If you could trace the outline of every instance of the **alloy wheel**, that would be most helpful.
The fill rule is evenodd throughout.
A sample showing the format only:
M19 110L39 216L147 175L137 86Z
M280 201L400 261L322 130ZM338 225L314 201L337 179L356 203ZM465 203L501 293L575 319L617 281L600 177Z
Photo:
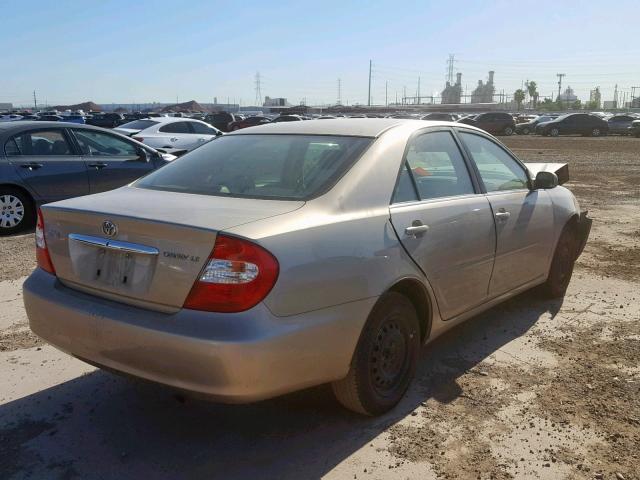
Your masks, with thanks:
M4 228L6 229L15 227L23 221L25 213L25 208L23 202L15 196L10 194L0 195L0 228Z

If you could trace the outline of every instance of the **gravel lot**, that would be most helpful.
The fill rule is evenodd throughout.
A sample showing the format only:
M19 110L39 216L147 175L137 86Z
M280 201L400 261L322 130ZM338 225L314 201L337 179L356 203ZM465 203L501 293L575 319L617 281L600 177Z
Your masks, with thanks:
M531 291L467 322L425 349L416 380L407 397L394 412L378 419L356 417L338 407L325 386L250 406L225 406L177 398L163 387L138 383L96 370L41 343L27 328L19 286L33 267L33 234L0 239L0 443L0 478L156 478L248 478L431 479L435 478L640 479L640 185L640 139L617 137L595 138L508 137L502 140L524 160L569 162L572 189L595 221L589 242L580 260L564 301L544 301Z

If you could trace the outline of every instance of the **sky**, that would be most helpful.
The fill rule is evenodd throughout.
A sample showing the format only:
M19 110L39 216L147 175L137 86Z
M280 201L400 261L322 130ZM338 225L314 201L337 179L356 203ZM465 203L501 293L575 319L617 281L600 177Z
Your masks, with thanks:
M360 1L356 0L276 1L151 1L1 0L0 39L3 72L0 76L0 102L31 105L35 89L39 103L69 104L92 100L97 103L183 102L192 99L203 103L232 101L247 105L256 104L255 76L259 71L261 96L286 97L291 103L334 104L338 98L338 78L341 84L341 102L347 104L367 103L369 64L372 60L372 100L375 105L394 101L406 87L407 95L415 95L419 76L422 96L438 93L444 88L448 55L455 54L455 72L461 72L463 89L470 93L480 79L486 80L488 70L495 70L496 91L511 94L527 80L536 80L541 96L557 94L557 73L565 73L563 87L570 85L579 97L587 101L591 89L600 85L604 100L612 100L615 83L622 94L637 85L636 95L640 95L640 43L638 39L639 0L595 1L424 1Z

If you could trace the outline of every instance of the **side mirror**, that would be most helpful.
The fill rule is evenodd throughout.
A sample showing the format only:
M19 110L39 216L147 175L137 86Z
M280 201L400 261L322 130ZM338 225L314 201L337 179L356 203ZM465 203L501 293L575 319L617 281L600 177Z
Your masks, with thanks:
M537 173L535 178L534 185L535 189L550 189L554 188L558 186L558 178L556 174L552 172L542 171Z
M144 148L140 148L139 153L139 161L144 162L146 163L150 161L150 156L149 152L145 149Z

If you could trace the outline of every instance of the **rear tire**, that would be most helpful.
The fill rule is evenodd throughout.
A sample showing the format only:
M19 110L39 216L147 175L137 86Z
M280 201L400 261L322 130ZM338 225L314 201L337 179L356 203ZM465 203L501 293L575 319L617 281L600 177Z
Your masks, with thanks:
M564 296L570 282L576 258L576 244L573 232L568 224L564 229L561 235L555 250L547 280L541 287L546 297L551 298L560 298Z
M11 235L32 227L35 223L35 211L34 204L30 196L21 190L13 187L5 186L7 187L0 187L0 236Z
M593 130L592 128L591 135L593 137L599 137L601 134L601 130L598 128L594 128Z
M504 135L509 136L511 136L513 134L514 130L512 127L508 126L503 131Z
M528 135L530 132L529 128L526 127L522 129L522 134L524 135Z
M372 416L384 413L393 408L402 398L406 392L415 373L420 347L420 328L416 311L412 303L402 294L395 292L388 292L381 297L374 307L361 334L348 375L343 379L332 383L333 392L338 401L347 408L360 414Z
M550 136L555 137L559 136L559 132L560 133L558 128L551 128L549 132Z

